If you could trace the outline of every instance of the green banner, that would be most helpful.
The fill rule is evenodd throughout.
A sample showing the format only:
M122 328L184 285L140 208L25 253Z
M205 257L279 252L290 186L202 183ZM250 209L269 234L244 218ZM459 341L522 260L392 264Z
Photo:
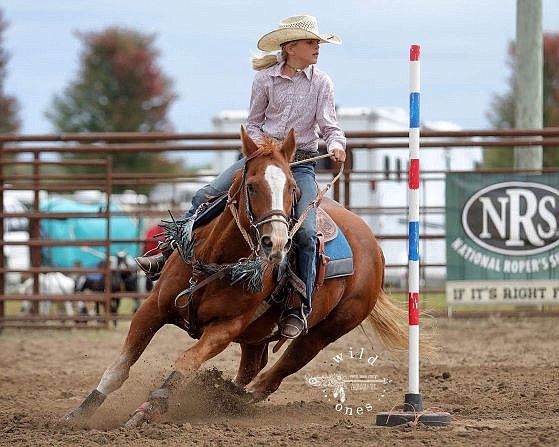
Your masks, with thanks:
M532 304L539 305L559 302L559 174L524 175L520 174L448 173L446 179L446 233L447 277L446 290L449 314L454 304Z
M482 280L559 280L559 173L548 173L539 175L470 173L448 173L446 179L446 233L447 281Z

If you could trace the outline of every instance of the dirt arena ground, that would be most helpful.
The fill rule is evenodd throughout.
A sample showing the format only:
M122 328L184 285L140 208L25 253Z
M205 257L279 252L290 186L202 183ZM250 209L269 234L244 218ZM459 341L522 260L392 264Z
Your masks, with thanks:
M453 420L450 427L403 426L396 428L375 427L375 414L401 405L407 384L407 356L373 349L371 341L358 329L327 348L307 367L287 380L267 402L249 406L227 395L223 381L206 380L218 373L208 369L173 404L165 421L133 430L118 427L171 370L174 357L192 342L185 333L169 325L159 332L132 371L129 379L122 388L109 397L86 427L66 427L57 421L95 387L104 369L117 353L127 331L125 322L117 330L83 331L5 330L0 336L0 445L50 445L217 446L273 445L284 446L363 445L396 446L498 446L523 445L532 446L559 446L559 325L556 318L508 319L487 319L473 320L436 320L436 339L442 350L431 358L422 360L421 385L425 404L430 410L451 412ZM342 373L347 379L367 379L367 383L347 382L345 403L336 406L332 388L310 386L307 379ZM206 366L222 371L225 378L232 378L236 370L238 347L232 346ZM386 378L388 383L371 382Z

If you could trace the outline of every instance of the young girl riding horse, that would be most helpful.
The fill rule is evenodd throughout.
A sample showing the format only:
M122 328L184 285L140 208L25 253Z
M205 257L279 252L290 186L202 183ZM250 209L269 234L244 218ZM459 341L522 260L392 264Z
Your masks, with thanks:
M275 53L253 58L252 65L257 72L253 82L249 115L247 121L247 131L253 140L260 142L266 137L282 141L292 127L295 131L297 146L295 161L304 160L318 155L319 129L326 143L331 159L337 162L344 162L346 139L337 122L332 81L328 75L316 68L321 43L341 43L340 38L332 34L319 34L316 17L305 15L288 17L280 21L278 28L266 34L259 39L257 46L262 51ZM282 336L294 338L307 331L307 317L312 309L312 297L316 274L316 209L312 207L306 219L295 235L297 250L297 274L305 283L305 292L300 293L301 306L290 309L280 323ZM191 217L199 206L210 198L228 190L235 174L245 164L242 158L223 172L211 183L198 191L193 197L191 208L180 219ZM292 172L301 193L295 212L296 219L316 197L315 162L293 166ZM171 240L160 245L161 254L137 258L137 263L149 276L157 278L166 260L175 248Z

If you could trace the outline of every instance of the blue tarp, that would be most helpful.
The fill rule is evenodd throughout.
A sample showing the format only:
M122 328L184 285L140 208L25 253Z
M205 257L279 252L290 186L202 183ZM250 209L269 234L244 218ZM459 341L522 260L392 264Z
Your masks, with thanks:
M41 219L41 226L42 238L56 240L102 240L106 239L107 223L106 218L69 218L67 219ZM90 248L99 252L100 256L89 253L78 246L43 247L43 264L59 267L71 267L79 264L83 267L94 267L104 260L105 247L95 246ZM99 212L105 209L105 204L85 204L63 198L46 200L41 207L42 212ZM111 218L110 229L110 239L134 239L139 237L140 231L136 222L127 216L116 216ZM112 255L119 251L124 250L131 256L137 256L139 248L137 243L113 243L110 250ZM119 205L112 203L110 211L123 211Z

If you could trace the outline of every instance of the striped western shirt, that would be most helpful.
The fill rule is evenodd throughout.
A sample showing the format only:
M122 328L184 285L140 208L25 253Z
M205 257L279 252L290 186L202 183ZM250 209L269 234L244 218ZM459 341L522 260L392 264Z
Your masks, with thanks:
M247 131L252 138L259 142L265 134L277 139L284 139L290 129L294 128L298 151L318 152L319 130L330 152L335 148L345 149L346 139L338 124L336 115L333 84L329 76L314 66L310 66L299 72L292 78L281 74L282 63L257 72L253 82L249 114L247 120Z

